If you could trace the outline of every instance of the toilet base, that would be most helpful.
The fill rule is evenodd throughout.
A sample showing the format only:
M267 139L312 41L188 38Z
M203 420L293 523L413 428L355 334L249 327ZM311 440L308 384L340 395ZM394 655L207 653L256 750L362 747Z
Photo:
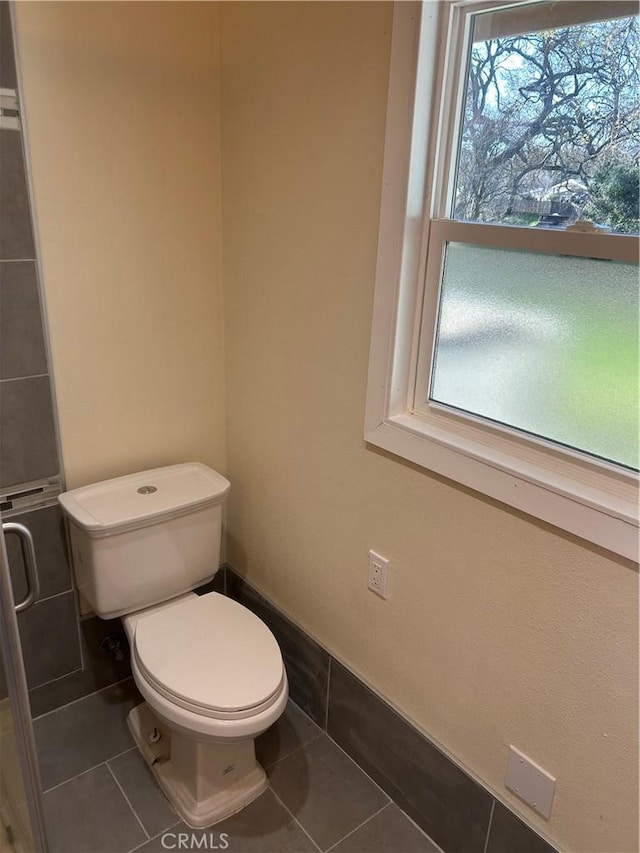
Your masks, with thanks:
M239 811L259 796L267 787L266 773L255 760L254 739L234 741L227 743L194 740L168 728L154 713L145 701L128 714L128 724L137 745L163 791L181 818L193 829L210 826Z

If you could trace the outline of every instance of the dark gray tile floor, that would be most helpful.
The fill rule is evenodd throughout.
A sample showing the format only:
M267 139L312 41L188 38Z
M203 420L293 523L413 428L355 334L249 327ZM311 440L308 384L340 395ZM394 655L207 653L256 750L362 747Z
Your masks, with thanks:
M123 853L177 849L227 849L234 853L314 853L331 850L337 853L432 853L439 850L359 767L291 701L281 719L257 741L256 754L268 773L269 788L263 795L239 813L209 829L194 832L181 822L157 785L134 745L125 724L127 712L139 699L130 679L37 718L34 722L44 788L44 802L51 853Z

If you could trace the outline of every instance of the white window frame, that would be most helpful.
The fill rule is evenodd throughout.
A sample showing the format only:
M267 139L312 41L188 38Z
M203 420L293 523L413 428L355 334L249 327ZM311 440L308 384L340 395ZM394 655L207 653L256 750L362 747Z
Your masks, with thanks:
M450 181L436 176L446 175L452 158L436 166L444 151L451 150L457 128L446 119L464 82L461 74L443 75L451 51L459 51L468 10L500 6L499 2L481 4L468 0L395 2L378 251L365 421L365 441L629 559L638 560L638 474L547 441L415 398L418 379L422 388L430 365L420 367L418 357L421 336L423 350L430 347L435 328L440 270L440 247L446 240L637 262L638 244L633 237L577 234L459 222L446 219Z

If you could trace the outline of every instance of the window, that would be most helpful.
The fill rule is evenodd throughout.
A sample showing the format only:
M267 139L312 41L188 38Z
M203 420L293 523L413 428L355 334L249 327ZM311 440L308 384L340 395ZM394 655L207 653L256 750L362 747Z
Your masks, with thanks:
M463 1L443 4L397 3L395 10L378 261L365 436L368 441L628 557L637 557L638 379L638 162L640 155L640 104L638 98L639 19L633 2L538 2L495 4Z

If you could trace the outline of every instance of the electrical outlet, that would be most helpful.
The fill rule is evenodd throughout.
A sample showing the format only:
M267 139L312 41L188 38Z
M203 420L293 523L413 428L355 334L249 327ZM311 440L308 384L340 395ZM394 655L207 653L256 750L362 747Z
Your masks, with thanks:
M384 599L387 597L387 573L389 561L375 552L370 550L369 555L369 565L368 588Z
M527 756L511 745L509 755L505 785L546 818L549 819L555 790L556 779Z

